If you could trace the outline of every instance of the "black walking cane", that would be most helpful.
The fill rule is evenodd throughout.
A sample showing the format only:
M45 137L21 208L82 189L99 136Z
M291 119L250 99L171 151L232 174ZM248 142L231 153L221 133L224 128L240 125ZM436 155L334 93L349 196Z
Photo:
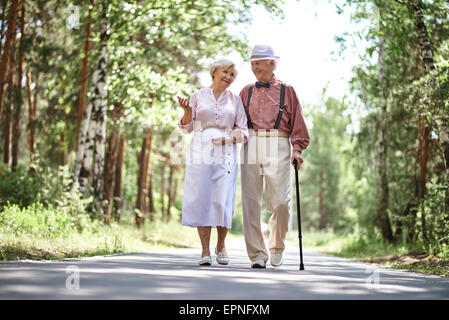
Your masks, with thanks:
M298 162L296 158L292 161L294 162L295 170L296 190L296 199L297 207L298 227L298 233L300 252L300 265L299 270L304 270L303 258L302 247L302 236L301 229L300 208L300 204L299 189L298 168Z

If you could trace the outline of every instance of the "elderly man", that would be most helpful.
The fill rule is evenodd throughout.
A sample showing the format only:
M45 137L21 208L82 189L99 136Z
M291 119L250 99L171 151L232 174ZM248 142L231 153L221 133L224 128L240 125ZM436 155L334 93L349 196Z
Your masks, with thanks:
M270 46L262 45L256 45L253 49L250 60L252 70L258 82L245 86L240 93L246 111L250 136L247 143L242 147L241 162L241 178L244 233L246 245L252 268L265 268L269 255L265 245L261 228L261 205L263 190L263 181L265 180L266 209L272 213L269 222L269 248L271 265L277 267L281 265L283 261L282 255L285 248L284 242L287 234L291 199L290 163L297 159L300 165L302 162L301 152L309 145L309 137L298 98L292 86L285 84L274 76L274 72L279 57L275 55L273 50Z

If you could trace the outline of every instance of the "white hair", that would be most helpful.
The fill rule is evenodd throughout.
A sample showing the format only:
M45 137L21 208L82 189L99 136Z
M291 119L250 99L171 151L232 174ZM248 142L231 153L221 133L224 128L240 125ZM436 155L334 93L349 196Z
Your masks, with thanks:
M278 61L279 60L273 59L267 59L269 60L268 63L272 63L270 62L273 61L274 67L273 71L275 71L277 67Z
M235 69L235 63L227 59L219 59L212 63L212 64L210 67L210 74L213 80L213 74L218 68L227 67L234 67ZM236 69L235 74L237 77L237 71Z

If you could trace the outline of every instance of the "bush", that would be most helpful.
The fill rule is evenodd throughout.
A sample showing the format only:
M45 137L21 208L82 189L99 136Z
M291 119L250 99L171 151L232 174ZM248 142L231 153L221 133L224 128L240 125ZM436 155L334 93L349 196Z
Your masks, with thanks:
M98 225L98 221L92 221L87 212L86 208L92 201L92 197L85 199L79 190L75 188L71 191L71 174L67 166L56 169L50 169L38 166L35 171L31 172L21 168L11 171L5 167L0 167L0 228L7 234L14 234L19 236L23 234L37 236L44 238L51 238L60 237L77 232L81 233L85 230L94 232Z
M43 184L42 177L40 174L32 174L22 168L18 168L14 171L12 171L3 164L0 167L0 209L9 203L16 204L20 207L26 207L32 204L38 198L39 192Z
M0 229L3 233L18 236L18 237L29 236L48 239L64 238L79 232L87 231L92 232L98 224L92 221L87 214L79 214L75 216L71 214L64 208L60 208L49 206L48 208L40 203L35 203L27 207L21 208L16 204L5 206L0 214Z
M74 188L71 191L72 176L67 166L62 166L56 169L51 169L38 166L35 171L31 172L22 168L17 168L14 172L4 166L0 168L0 212L3 207L15 204L21 208L25 208L35 203L39 203L45 206L57 207L65 210L74 215L81 213L85 213L87 207L92 202L92 198L87 195L82 195L78 189Z

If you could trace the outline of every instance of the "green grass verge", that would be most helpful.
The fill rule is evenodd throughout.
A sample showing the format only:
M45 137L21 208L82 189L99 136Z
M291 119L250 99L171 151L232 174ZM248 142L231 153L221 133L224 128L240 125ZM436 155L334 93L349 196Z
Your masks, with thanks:
M142 229L137 229L133 223L134 219L131 215L124 215L120 224L114 223L108 226L95 220L91 220L86 214L74 214L55 208L46 208L40 205L32 205L23 209L12 205L4 208L0 213L0 261L20 260L27 259L35 260L50 259L72 258L130 252L145 252L175 247L189 247L198 245L197 233L195 229L183 227L175 220L167 223L158 221L154 222L147 221Z
M449 247L440 245L438 254L429 254L429 250L426 251L422 246L417 245L413 246L402 244L388 244L378 240L368 240L357 235L340 235L330 232L325 232L315 231L303 233L303 249L340 257L348 258L371 263L377 263L398 269L427 274L449 277ZM291 232L288 237L288 241L297 245L297 233Z

